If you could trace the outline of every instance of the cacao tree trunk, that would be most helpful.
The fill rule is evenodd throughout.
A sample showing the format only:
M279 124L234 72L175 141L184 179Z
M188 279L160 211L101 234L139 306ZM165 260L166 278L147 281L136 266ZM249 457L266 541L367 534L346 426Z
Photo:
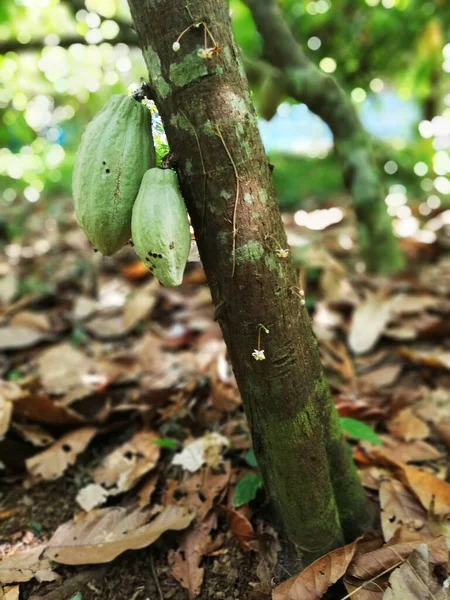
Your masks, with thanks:
M231 30L226 0L129 0L132 16L149 73L155 101L162 118L186 203L190 214L219 322L227 345L249 423L256 455L266 489L288 534L307 562L341 544L345 537L366 526L367 506L347 445L342 436L336 414L322 370L317 345L299 287L298 274L284 251L288 246L273 188L270 168L263 148L245 74ZM173 45L182 32L194 24L181 38L179 51L174 51ZM209 50L205 59L205 36Z

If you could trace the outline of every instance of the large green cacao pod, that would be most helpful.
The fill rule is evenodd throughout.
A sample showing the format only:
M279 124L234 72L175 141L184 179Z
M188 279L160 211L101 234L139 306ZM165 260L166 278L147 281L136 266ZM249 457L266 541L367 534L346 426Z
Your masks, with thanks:
M88 125L83 135L77 155L73 177L73 192L76 218L92 245L104 255L111 255L120 249L131 238L131 218L133 205L139 190L142 178L147 169L155 165L155 153L151 130L151 114L147 107L129 96L113 95L103 108Z
M172 287L179 285L182 280L184 270L190 250L191 239L187 211L178 185L176 173L169 169L152 168L145 173L133 208L132 221L132 236L135 249L137 254L159 281L165 286Z

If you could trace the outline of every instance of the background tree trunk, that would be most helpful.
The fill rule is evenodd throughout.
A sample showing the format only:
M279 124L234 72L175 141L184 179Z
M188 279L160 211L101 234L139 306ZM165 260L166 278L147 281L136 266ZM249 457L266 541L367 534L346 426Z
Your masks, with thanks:
M369 270L392 274L404 265L398 242L392 230L392 220L386 209L381 181L374 162L369 136L364 130L355 109L348 96L333 77L322 72L304 53L291 32L284 18L281 8L276 0L244 0L251 11L256 25L264 41L264 54L272 66L272 77L278 76L279 84L287 95L305 104L328 124L333 134L336 153L342 162L344 171L344 180L352 195L354 209L357 219L361 249ZM264 62L259 63L264 70Z
M316 341L300 294L298 275L289 258L281 258L279 250L287 248L286 237L272 185L270 168L263 148L245 74L231 30L226 0L129 0L134 23L150 75L155 100L163 121L171 150L175 157L181 188L189 210L220 325L227 345L251 430L255 452L267 491L288 533L307 562L341 544L345 540L337 505L345 506L358 516L345 526L351 533L366 526L366 501L338 423L336 413L323 375ZM200 58L198 50L204 48L205 25L190 28L180 40L181 48L177 53L171 47L182 31L198 22L205 22L219 49L211 59ZM258 344L259 334L266 359L257 361L252 355ZM328 464L328 452L333 455L333 478ZM237 226L234 240L233 225L235 213ZM214 45L206 33L209 48Z

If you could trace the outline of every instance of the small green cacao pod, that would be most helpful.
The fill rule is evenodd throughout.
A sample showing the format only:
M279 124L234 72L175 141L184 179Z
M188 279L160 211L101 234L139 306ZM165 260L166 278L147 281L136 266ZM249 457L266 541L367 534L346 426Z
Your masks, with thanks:
M179 285L182 281L184 269L190 252L191 239L187 211L179 188L176 174L173 170L167 169L152 168L145 173L133 208L132 221L132 237L136 253L149 268L156 278L165 286L172 287Z
M151 114L147 107L129 96L114 95L88 125L83 135L77 155L72 182L76 219L92 245L104 255L109 256L123 247L131 237L131 220L133 204L137 196L142 178L147 169L155 165L155 152L151 130Z

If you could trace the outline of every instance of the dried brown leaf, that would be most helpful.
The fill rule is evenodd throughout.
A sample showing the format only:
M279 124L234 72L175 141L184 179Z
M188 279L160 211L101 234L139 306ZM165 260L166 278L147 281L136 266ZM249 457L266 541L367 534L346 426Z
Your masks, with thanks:
M83 452L97 432L97 428L88 426L66 434L50 447L42 452L26 460L26 466L28 471L34 479L53 480L61 476L67 468L75 463L78 455Z
M120 554L127 550L144 548L152 543L168 530L181 530L187 528L196 514L182 507L172 505L165 508L152 520L153 511L149 510L118 508L96 509L89 513L83 513L73 520L61 525L54 534L48 545L45 556L59 563L72 565L105 563L111 561Z
M50 561L46 558L42 557L44 551L47 545L44 543L34 547L18 550L14 549L11 553L0 559L0 583L5 584L29 581L39 573L43 574L51 570L51 566Z
M16 327L22 327L45 333L52 332L52 327L51 322L48 316L44 313L40 313L29 311L20 311L13 316L10 321L10 325Z
M161 448L155 442L160 436L152 431L140 431L129 440L111 452L94 471L93 478L96 483L103 486L107 491L108 495L117 495L129 490L147 473L156 466L160 456Z
M257 540L258 536L254 530L252 525L245 515L243 509L233 509L223 506L228 518L230 527L231 530L238 540L242 551L246 552L252 549L250 542Z
M420 418L416 416L412 408L409 407L402 410L398 413L387 423L387 427L391 434L395 435L407 441L429 438L430 430L427 424Z
M403 347L398 350L399 355L416 364L417 364L436 369L445 369L450 370L450 352L446 350L438 348L435 348L431 351L417 351L407 347Z
M404 442L385 434L378 435L383 442L383 447L375 446L367 442L360 442L361 446L369 456L377 455L378 456L383 455L389 460L403 462L421 462L429 460L435 460L442 456L442 452L435 447L422 440L415 440L408 442Z
M419 544L406 562L398 568L393 571L389 579L389 585L383 597L383 600L446 600L448 597L447 592L434 576L430 566L429 547L425 544Z
M394 479L390 479L382 482L380 486L380 497L382 528L385 541L387 542L391 539L398 528L403 525L415 531L419 531L422 533L430 533L427 523L428 517L427 513L422 506L417 500L400 481Z
M0 350L18 350L32 347L45 340L50 340L49 335L46 333L25 327L5 326L0 328Z
M189 593L189 598L192 599L198 596L200 592L204 574L204 569L200 568L200 564L211 543L211 530L216 528L217 524L217 519L215 513L211 513L201 522L196 524L193 530L189 532L184 536L179 549L176 552L172 551L169 554L169 559L170 571L172 575Z
M402 369L401 365L385 365L387 366L380 367L366 373L358 377L358 382L374 388L379 388L391 386L396 382Z
M25 440L37 447L45 447L55 442L54 437L46 430L38 424L22 423L12 423L12 429L20 435Z
M386 298L370 295L355 310L349 332L348 341L351 350L356 354L363 354L370 351L376 344L381 337L392 315L393 303L392 298Z
M386 545L367 553L357 552L348 568L347 574L352 577L365 581L372 579L397 565L399 561L406 560L414 551L418 544L423 543L425 537L418 533L411 532L410 536L413 540L396 542L395 538L392 539L390 544ZM428 545L430 549L430 561L434 564L442 564L443 561L448 560L448 554L443 537L436 540L430 540Z
M0 600L19 600L20 589L18 585L16 586L7 586L2 589L0 586Z
M343 577L356 551L358 544L358 539L353 542L343 547L337 549L318 559L296 576L279 585L273 592L273 600L319 600L330 586Z

